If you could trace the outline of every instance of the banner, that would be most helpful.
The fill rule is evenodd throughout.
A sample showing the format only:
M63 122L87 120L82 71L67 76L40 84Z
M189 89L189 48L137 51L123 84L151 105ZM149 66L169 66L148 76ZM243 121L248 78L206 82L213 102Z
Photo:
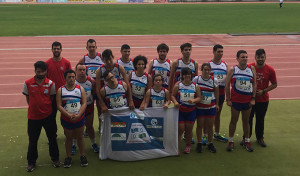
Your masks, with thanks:
M132 161L150 159L171 156L178 155L178 117L179 111L175 108L170 108L166 110L162 108L148 108L143 111L136 109L132 111L127 108L122 108L115 110L109 110L109 113L102 114L100 117L102 121L101 127L100 144L100 151L99 156L101 160L108 159L123 161Z

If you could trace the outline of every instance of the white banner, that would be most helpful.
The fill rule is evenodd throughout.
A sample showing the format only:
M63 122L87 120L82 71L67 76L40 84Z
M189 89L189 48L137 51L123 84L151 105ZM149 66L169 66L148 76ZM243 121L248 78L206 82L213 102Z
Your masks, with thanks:
M166 110L162 108L148 108L143 111L136 109L132 111L127 108L121 108L123 109L109 110L109 113L102 114L100 117L102 121L101 127L100 144L100 151L99 156L101 160L108 159L123 161L132 161L150 159L171 156L178 155L178 117L179 111L175 108L170 108Z

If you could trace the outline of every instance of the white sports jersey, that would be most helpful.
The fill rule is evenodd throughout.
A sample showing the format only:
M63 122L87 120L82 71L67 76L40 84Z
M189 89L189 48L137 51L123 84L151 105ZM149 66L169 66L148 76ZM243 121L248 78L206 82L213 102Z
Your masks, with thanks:
M92 92L91 92L93 87L92 80L92 78L88 76L87 77L86 81L82 83L76 80L75 79L75 83L79 85L84 88L85 91L87 96L87 105L90 105L94 103Z
M126 75L129 76L129 75L134 69L133 61L131 58L128 63L123 62L121 59L121 58L117 60L117 62L118 64L123 66L126 72Z
M189 60L191 61L187 64L184 63L181 57L179 60L178 58L178 66L176 70L175 69L175 74L174 85L177 81L181 81L181 72L182 68L186 68L187 67L191 69L193 76L194 78L195 74L195 70L196 68L195 61L192 59Z
M227 64L223 61L222 60L220 64L213 63L215 62L211 61L213 60L209 61L209 63L211 67L211 74L217 81L219 86L223 91L224 92L225 85L227 72ZM223 92L222 94L224 94Z
M166 98L165 88L162 87L161 91L157 92L152 88L150 90L150 107L163 107L165 103L165 96Z
M137 76L135 71L133 71L131 77L130 83L132 88L132 95L134 99L143 100L145 94L145 90L148 83L148 75L149 74L145 73L141 76Z
M104 64L104 63L101 58L101 54L99 53L97 53L95 58L90 58L87 53L86 55L85 53L84 58L84 65L86 65L87 69L87 75L93 78L94 79L96 79L96 71L100 66Z
M120 79L120 75L121 75L119 71L119 64L117 63L115 63L112 70L110 72L114 74L116 79L119 81ZM104 66L103 64L100 68L101 74L101 76L103 76L103 75L106 70L105 64ZM106 82L103 77L100 78L100 83L103 88L104 84L106 84Z
M196 95L195 96L196 92L196 84L192 82L190 85L184 85L181 81L178 85L178 87L179 91L178 89L179 104L184 105L195 105L194 103L192 104L188 102L188 100L193 99L194 99Z
M204 109L214 108L216 106L215 102L215 98L214 93L216 87L218 86L217 81L213 76L211 76L207 79L203 79L203 77L199 76L198 76L193 79L194 84L195 83L199 85L201 92L201 99L200 103L197 104L197 108Z
M66 111L72 114L78 114L79 111L81 107L81 90L79 85L75 85L75 88L73 90L69 90L64 86L61 87L61 96L63 107ZM62 115L63 117L63 114Z
M105 98L108 105L109 109L113 109L123 107L127 107L126 91L121 81L119 81L117 87L115 88L111 88L107 85L105 85Z
M166 87L168 86L168 83L170 74L170 70L171 64L170 66L170 61L168 58L165 62L161 63L160 63L157 59L156 57L153 61L152 72L152 77L157 74L161 74L163 77L163 86Z

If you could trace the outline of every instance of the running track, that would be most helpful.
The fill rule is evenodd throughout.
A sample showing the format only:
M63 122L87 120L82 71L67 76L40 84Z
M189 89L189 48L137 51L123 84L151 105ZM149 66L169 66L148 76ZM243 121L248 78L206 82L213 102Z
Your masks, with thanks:
M0 109L13 108L27 108L25 98L22 94L23 83L27 79L31 78L34 74L33 63L39 60L45 61L52 56L51 49L51 45L53 41L60 41L63 46L62 56L70 60L73 68L79 59L87 52L85 48L86 42L89 38L93 38L97 41L98 51L102 52L103 50L108 48L112 49L116 59L120 57L120 46L125 43L131 46L131 54L132 58L139 54L145 55L150 60L157 56L156 46L162 42L170 46L170 50L168 56L171 60L175 60L181 56L179 47L182 43L189 42L193 44L192 56L200 65L204 62L206 62L212 58L212 46L218 43L224 45L224 54L223 59L227 62L229 66L236 64L235 55L238 49L243 49L248 52L249 62L254 62L254 51L259 48L264 48L267 53L267 63L274 67L277 74L278 84L278 88L270 93L271 99L300 99L300 35L274 35L252 36L234 36L223 34L217 35L156 35L134 36L52 36L30 37L0 37L0 60L2 64L0 66Z

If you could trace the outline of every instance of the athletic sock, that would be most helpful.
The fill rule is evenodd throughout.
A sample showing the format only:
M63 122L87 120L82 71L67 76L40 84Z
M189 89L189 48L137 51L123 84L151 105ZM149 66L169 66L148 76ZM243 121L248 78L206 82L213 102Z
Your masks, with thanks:
M77 144L77 140L75 139L73 139L73 145L76 145Z
M234 142L234 141L233 137L229 137L229 142Z
M90 139L91 143L94 144L95 144L95 139Z
M250 138L245 138L245 142L250 142Z

